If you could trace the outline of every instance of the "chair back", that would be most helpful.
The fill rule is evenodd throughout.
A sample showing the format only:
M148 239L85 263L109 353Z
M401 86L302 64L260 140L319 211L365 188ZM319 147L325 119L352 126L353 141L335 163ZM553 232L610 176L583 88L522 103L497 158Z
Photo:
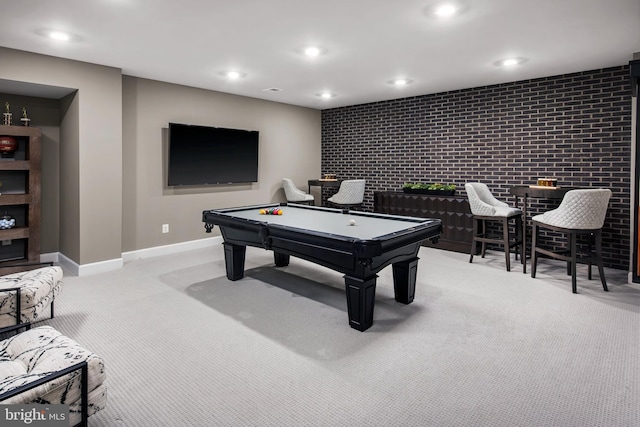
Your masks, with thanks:
M494 216L499 209L497 208L507 208L509 205L496 199L491 192L486 184L478 182L473 182L471 183L466 183L465 188L472 214L480 216Z
M352 180L345 180L341 182L338 192L330 198L332 203L354 205L363 203L366 180L364 179L356 179Z
M307 194L303 191L297 188L291 179L283 178L282 180L282 184L285 194L287 201L292 202L300 201L304 201L308 200Z
M536 221L553 226L571 229L599 229L603 227L610 198L612 194L611 190L607 189L578 189L568 191L564 196L559 206L555 209L534 217Z

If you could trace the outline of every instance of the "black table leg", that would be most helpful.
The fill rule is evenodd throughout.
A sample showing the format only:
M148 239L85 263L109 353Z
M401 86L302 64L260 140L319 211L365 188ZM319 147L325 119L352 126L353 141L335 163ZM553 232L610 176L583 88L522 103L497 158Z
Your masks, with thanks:
M288 266L290 261L290 257L289 255L276 252L274 252L274 260L275 264L277 267L281 267Z
M368 329L373 324L373 316L375 297L375 293L377 274L367 279L362 279L351 276L345 275L345 282L349 321L351 327L360 331Z
M227 278L230 280L234 281L242 279L244 275L244 268L245 262L246 246L240 246L224 242L223 247L224 245L225 262Z
M394 282L395 300L402 303L407 304L411 303L413 301L415 294L415 290L418 262L419 258L415 258L408 261L397 262L392 265Z

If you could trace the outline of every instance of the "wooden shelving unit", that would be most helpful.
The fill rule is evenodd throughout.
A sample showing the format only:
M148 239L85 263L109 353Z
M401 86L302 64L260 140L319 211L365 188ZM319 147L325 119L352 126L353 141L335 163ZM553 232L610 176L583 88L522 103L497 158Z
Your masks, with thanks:
M0 158L0 217L6 213L16 217L16 227L9 229L0 230L0 274L8 274L15 271L21 271L42 266L40 262L41 189L41 132L38 128L15 126L0 126L0 136L12 136L18 140L18 147L11 159Z

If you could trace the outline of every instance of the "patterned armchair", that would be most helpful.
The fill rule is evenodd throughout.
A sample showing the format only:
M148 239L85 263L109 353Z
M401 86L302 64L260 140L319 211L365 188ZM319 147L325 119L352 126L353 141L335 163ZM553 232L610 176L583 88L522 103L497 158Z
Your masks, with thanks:
M314 196L306 193L296 187L292 180L287 178L283 178L282 183L286 198L288 202L303 203L308 203L313 204L314 200Z
M43 326L31 329L0 342L0 404L69 404L69 425L87 425L87 418L106 407L106 387L104 383L106 376L103 358L83 348L76 342L49 326Z
M345 180L341 182L338 192L331 197L327 199L330 205L336 206L342 208L351 208L359 206L363 203L365 190L366 180L362 179L354 179L352 180Z
M612 192L608 189L578 189L568 191L557 208L536 216L532 217L531 276L535 279L538 259L542 256L567 262L567 272L572 278L572 292L577 294L577 263L588 263L588 280L592 279L592 264L595 263L598 267L601 283L604 291L608 291L601 254L602 248L602 230L605 220L609 202ZM547 243L541 241L540 229L549 234L558 234L566 236L566 247L558 248L552 247ZM579 250L578 239L586 240L586 250Z
M477 252L477 244L481 243L481 258L485 257L487 244L501 245L504 249L506 270L510 271L511 265L510 258L511 248L515 248L516 260L519 253L524 272L526 268L525 252L523 234L523 213L520 209L511 207L507 204L495 198L486 184L478 182L470 182L465 184L465 188L473 218L473 235L469 262L471 263ZM502 237L490 237L489 223L499 224L502 231ZM515 232L513 238L508 228L511 221L515 222Z

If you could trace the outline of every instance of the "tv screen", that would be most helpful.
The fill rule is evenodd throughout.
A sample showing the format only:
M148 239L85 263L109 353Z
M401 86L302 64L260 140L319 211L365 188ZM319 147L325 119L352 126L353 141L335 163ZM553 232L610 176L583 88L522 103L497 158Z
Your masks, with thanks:
M258 148L259 132L243 130L172 123L169 123L168 186L193 185L207 185L237 183L249 183L258 181Z

